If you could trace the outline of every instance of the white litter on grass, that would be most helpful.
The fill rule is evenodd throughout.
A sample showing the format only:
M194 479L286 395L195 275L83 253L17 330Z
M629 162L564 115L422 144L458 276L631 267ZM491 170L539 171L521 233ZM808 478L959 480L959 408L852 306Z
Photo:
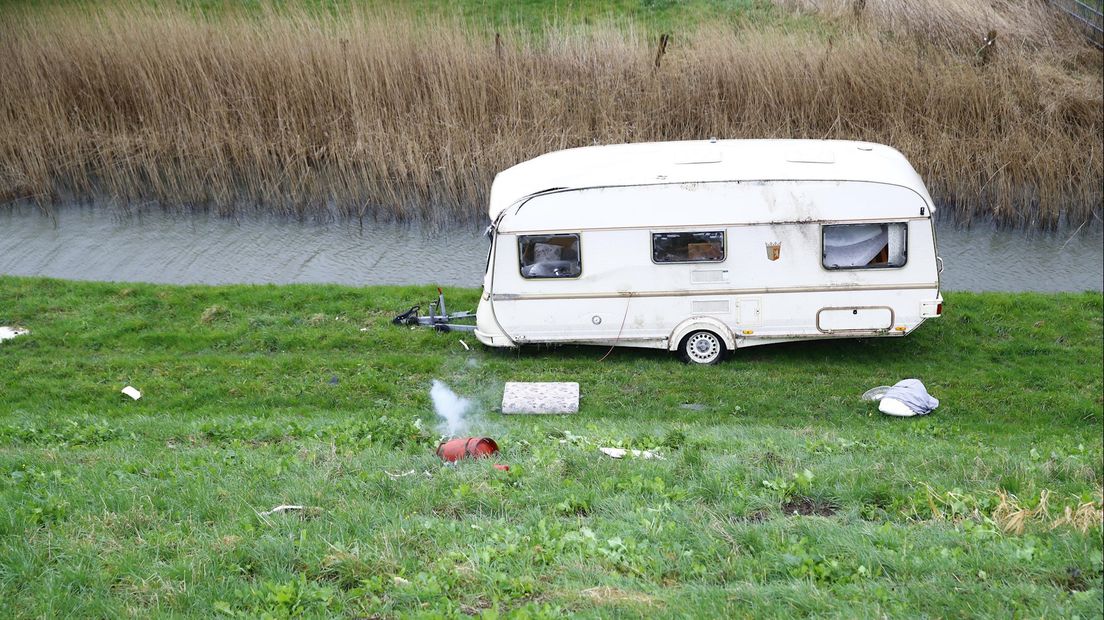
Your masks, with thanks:
M128 385L121 390L122 393L130 397L135 401L141 398L142 395L140 391L133 387Z
M574 382L506 382L504 389L501 411L505 414L566 414L577 413L579 408L579 384Z
M470 351L470 348L463 339L459 339L460 344L463 346L466 351Z
M614 459L620 459L627 455L640 458L666 460L662 456L654 452L645 450L600 447L599 451Z
M0 326L0 342L8 340L23 335L28 334L29 330L20 328L5 326Z
M384 473L391 479L396 480L409 476L418 474L417 470L412 470L405 472L391 472L384 469ZM424 470L421 474L428 478L433 478L433 473L428 470Z
M255 514L269 526L276 525L268 518L274 515L290 513L297 513L301 519L308 519L319 515L323 512L321 508L301 505L279 505L268 511L261 512L255 511Z
M274 514L278 514L290 511L299 511L306 510L307 506L297 505L279 505L268 511L258 513L264 516L269 516Z

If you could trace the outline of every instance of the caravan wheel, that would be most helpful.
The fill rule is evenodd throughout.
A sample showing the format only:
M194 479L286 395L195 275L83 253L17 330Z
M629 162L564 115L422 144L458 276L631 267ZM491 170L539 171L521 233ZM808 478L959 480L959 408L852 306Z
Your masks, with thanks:
M719 336L709 331L697 331L688 335L681 343L679 351L682 358L687 363L708 365L716 364L721 360L725 351L725 345Z

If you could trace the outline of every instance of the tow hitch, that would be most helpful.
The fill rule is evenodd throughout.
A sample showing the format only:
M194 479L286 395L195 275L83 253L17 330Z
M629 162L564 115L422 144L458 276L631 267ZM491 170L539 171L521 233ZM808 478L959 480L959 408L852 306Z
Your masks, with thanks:
M392 322L396 325L417 326L431 327L439 332L460 331L474 331L476 326L471 324L457 323L452 321L474 319L477 315L472 312L459 312L448 315L442 290L438 288L438 297L436 301L430 302L428 315L424 316L420 315L421 305L415 305L405 312L395 317Z

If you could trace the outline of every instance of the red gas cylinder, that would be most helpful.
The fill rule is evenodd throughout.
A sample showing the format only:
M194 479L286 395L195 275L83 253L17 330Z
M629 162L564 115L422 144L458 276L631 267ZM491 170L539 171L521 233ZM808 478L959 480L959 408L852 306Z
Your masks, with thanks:
M436 453L442 460L453 462L465 458L479 458L486 457L498 452L498 447L495 441L488 437L469 437L465 438L458 438L443 442L438 447Z

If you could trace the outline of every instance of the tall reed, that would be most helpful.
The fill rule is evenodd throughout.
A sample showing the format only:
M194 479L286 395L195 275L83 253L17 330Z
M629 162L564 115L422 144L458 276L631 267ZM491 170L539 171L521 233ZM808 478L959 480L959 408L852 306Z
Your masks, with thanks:
M93 11L45 10L0 14L0 200L110 197L125 205L143 201L229 213L250 206L299 216L336 210L345 215L441 221L482 219L488 190L495 172L549 150L599 143L707 138L782 137L858 139L887 143L904 151L930 186L935 199L963 221L986 216L1007 224L1050 227L1065 219L1076 225L1098 217L1103 192L1101 59L1046 12L1026 11L1011 29L982 58L973 47L984 39L984 18L963 22L948 18L937 28L871 2L856 11L853 4L794 6L793 11L817 11L823 28L719 27L676 33L659 69L654 66L655 42L625 27L550 28L539 35L505 31L498 47L493 34L446 21L353 10L322 16L305 13L201 19L176 11L125 5ZM924 0L930 4L954 5L961 0Z

